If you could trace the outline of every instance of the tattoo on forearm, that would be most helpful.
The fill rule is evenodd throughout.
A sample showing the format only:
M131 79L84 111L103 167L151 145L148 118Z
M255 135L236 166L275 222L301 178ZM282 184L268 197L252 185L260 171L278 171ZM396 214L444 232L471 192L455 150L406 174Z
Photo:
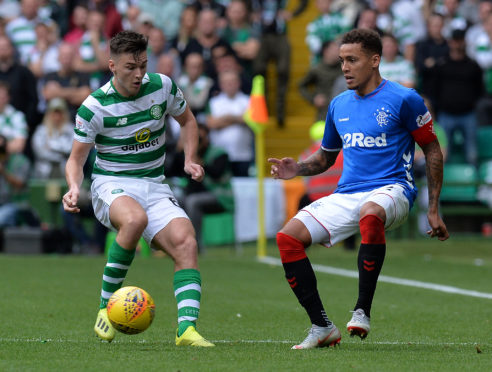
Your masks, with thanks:
M303 161L298 163L299 165L298 176L311 176L319 174L325 171L334 164L335 161L338 154L338 152L328 152L321 149L312 154L310 157Z
M322 164L311 162L300 162L299 165L299 170L298 175L303 176L311 176L316 175L322 173L325 169L320 165Z
M428 187L429 201L429 208L437 208L438 204L439 195L441 190L443 177L443 159L441 151L439 145L434 146L430 146L426 154L426 171Z

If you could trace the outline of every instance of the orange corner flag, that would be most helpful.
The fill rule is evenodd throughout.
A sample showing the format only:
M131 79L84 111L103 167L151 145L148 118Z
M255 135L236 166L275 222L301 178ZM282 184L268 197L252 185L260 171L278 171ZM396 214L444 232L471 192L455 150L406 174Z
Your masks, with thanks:
M258 133L264 130L269 121L267 107L264 90L264 79L262 75L257 75L253 78L252 89L248 108L243 117L247 125L256 133Z

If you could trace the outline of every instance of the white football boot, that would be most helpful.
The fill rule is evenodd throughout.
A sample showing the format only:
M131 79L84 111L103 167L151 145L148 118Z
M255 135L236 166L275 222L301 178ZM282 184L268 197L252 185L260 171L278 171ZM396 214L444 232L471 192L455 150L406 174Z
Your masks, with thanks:
M341 339L341 335L337 327L333 324L327 327L321 327L313 324L309 331L307 336L302 343L293 346L292 349L308 349L326 347L339 345Z
M347 330L350 334L351 337L358 336L362 339L366 338L370 330L370 318L365 314L364 310L360 308L352 312L353 314L351 320L347 324Z

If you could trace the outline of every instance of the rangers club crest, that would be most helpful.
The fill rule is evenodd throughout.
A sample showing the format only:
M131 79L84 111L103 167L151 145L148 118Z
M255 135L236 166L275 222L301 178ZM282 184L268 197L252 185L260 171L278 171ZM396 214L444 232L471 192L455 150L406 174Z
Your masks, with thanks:
M375 117L379 126L382 127L386 126L389 122L389 118L391 115L388 108L387 110L385 107L381 107L379 110L378 108L374 114Z

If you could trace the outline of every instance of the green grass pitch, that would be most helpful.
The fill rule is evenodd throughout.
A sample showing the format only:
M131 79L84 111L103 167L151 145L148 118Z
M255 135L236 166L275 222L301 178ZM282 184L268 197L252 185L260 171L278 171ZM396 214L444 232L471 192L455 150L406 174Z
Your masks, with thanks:
M282 267L257 262L254 244L245 244L240 255L231 247L212 247L199 259L204 289L198 329L205 337L216 343L217 347L208 349L178 348L173 344L176 325L176 306L172 289L173 266L168 258L149 258L137 257L124 284L145 288L156 301L156 317L151 327L142 334L130 336L119 334L111 344L99 342L92 331L97 311L104 257L68 256L16 256L0 255L2 302L0 306L0 371L299 371L492 371L492 299L383 282L379 282L372 311L371 332L366 340L350 338L344 329L357 294L357 279L324 273L317 273L319 290L328 315L342 331L342 345L337 348L306 350L289 350L294 343L302 341L311 324L285 281ZM382 271L384 276L455 287L487 294L492 294L492 241L481 239L452 239L443 243L432 240L389 240L385 265ZM340 245L329 249L315 246L308 253L312 263L350 270L356 269L356 252L345 251ZM268 256L279 257L271 241L268 248Z

